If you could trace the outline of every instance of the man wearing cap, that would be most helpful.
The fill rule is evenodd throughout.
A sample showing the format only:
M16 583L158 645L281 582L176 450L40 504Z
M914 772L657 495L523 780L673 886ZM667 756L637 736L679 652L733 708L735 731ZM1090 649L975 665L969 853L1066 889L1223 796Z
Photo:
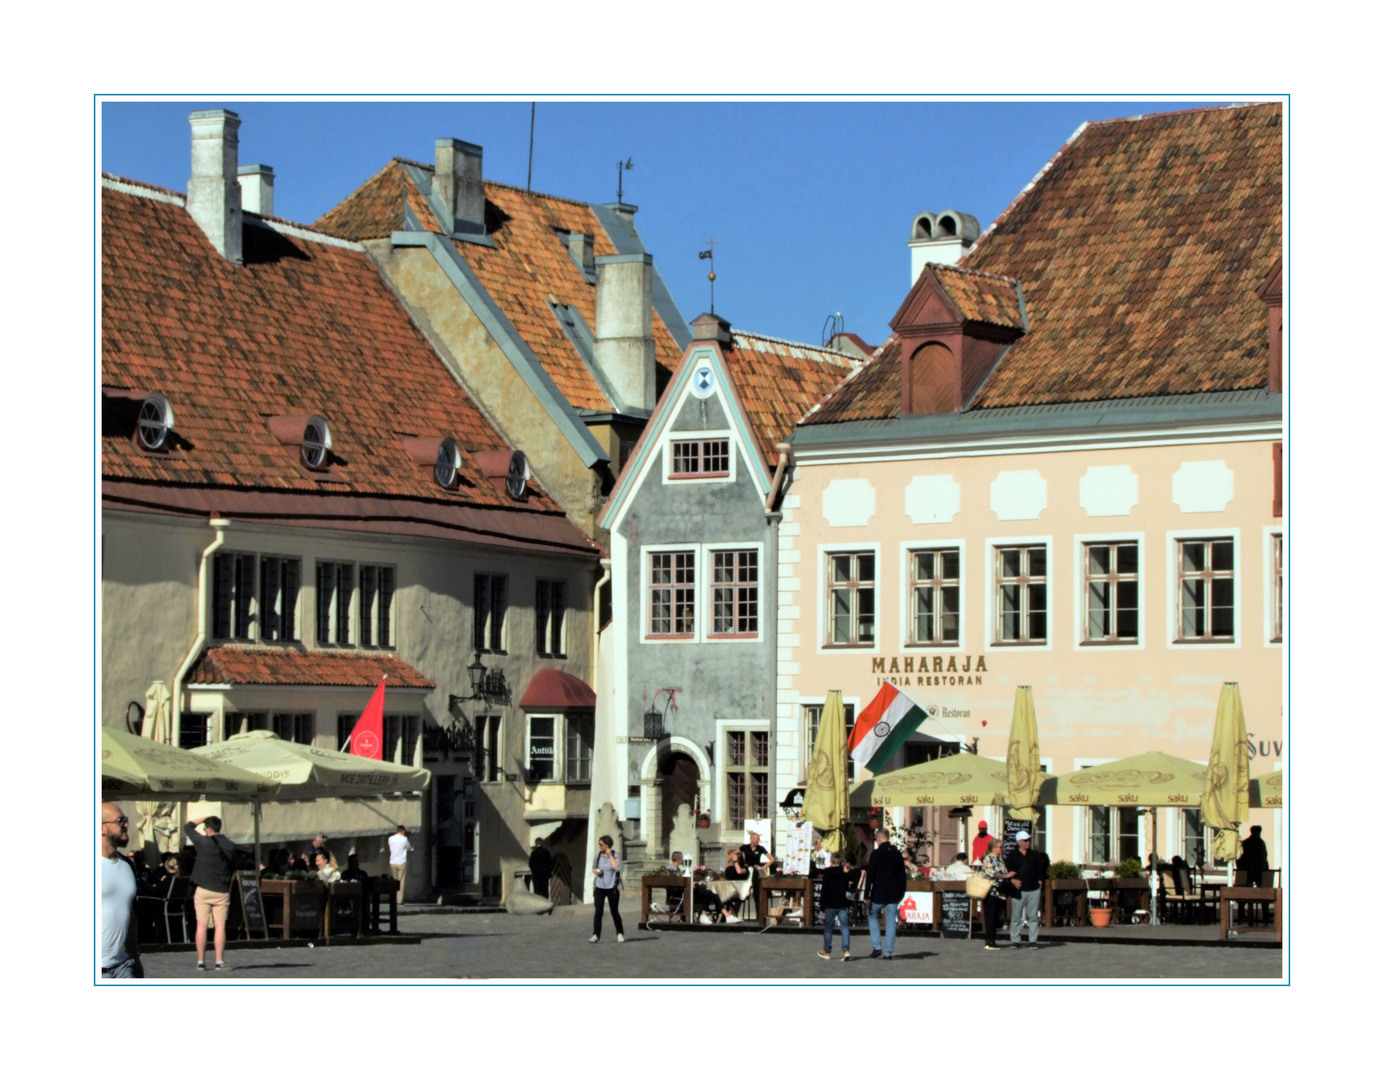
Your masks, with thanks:
M988 824L984 819L978 822L978 832L971 845L971 863L975 864L981 862L988 850L989 843L991 839L987 832Z
M1021 926L1026 920L1029 928L1028 945L1037 946L1043 881L1047 878L1049 860L1046 854L1031 847L1031 835L1025 830L1016 835L1016 847L1005 860L1005 867L1017 875L1020 896L1010 902L1010 941L1013 946L1019 946Z

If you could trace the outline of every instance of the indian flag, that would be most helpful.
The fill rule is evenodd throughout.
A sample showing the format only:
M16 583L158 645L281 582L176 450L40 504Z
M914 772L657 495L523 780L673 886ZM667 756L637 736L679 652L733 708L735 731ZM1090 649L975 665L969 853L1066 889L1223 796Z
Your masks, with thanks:
M848 743L849 756L859 765L868 769L873 773L883 769L909 737L930 715L890 682L886 682L868 706L858 715Z

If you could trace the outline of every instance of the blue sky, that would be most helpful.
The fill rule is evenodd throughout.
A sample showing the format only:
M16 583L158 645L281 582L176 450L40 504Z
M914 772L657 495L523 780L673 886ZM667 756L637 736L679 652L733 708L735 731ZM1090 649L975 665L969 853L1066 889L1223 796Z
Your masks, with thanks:
M800 341L819 343L827 317L840 311L847 329L878 345L909 286L908 228L918 211L952 209L972 214L987 227L1084 121L1193 107L1209 101L735 101L731 102L539 101L536 114L532 188L588 202L615 201L618 162L633 157L634 169L625 174L625 200L638 206L637 227L680 308L689 320L708 308L707 264L696 257L716 237L716 311L744 329ZM524 187L529 153L530 101L276 101L221 99L100 102L98 155L104 171L185 192L190 162L188 112L220 106L240 113L240 163L269 163L276 172L275 215L306 223L317 219L396 156L431 163L436 137L457 137L483 146L485 178Z

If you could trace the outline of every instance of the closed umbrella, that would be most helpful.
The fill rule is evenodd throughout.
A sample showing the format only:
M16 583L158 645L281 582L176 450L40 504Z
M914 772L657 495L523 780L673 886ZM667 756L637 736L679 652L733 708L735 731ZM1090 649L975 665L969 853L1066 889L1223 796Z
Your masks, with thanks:
M152 844L158 853L174 849L174 835L177 831L177 802L168 801L136 800L135 807L140 816L140 831L143 841ZM160 743L171 743L171 696L164 682L159 680L152 683L146 692L145 709L140 733L143 738Z
M855 807L886 806L979 806L1004 804L1007 797L1008 777L1005 763L969 754L957 754L879 775L855 785L850 792L850 804Z
M1035 807L1040 791L1043 775L1040 764L1035 711L1030 686L1019 686L1016 694L1006 761L1008 815L1019 820L1032 821L1037 819L1039 812Z
M818 730L816 746L811 759L801 813L803 818L812 822L813 826L823 833L822 849L829 852L842 852L847 842L845 835L849 812L847 758L847 737L844 706L840 690L832 690L827 696Z
M152 683L146 693L145 712L140 733L143 738L157 742L171 743L171 697L167 688L163 681L159 680Z
M1212 857L1232 864L1240 855L1239 828L1248 817L1249 799L1248 745L1245 720L1238 683L1226 682L1222 688L1217 708L1201 805L1203 823L1217 830L1211 845Z

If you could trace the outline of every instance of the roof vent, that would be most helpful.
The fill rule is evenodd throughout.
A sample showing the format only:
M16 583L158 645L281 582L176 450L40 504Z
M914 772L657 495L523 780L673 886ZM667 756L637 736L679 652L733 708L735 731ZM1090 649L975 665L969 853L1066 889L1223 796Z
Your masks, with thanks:
M451 436L441 440L438 447L434 469L434 476L440 487L449 490L455 488L458 481L461 464L461 451L456 441Z
M332 441L329 427L325 419L320 416L314 415L308 419L304 429L301 447L302 460L306 467L315 471L323 470L329 463Z
M166 449L170 433L174 427L174 416L170 403L162 393L155 391L148 394L141 405L137 427L137 436L140 444L145 450L158 451Z
M507 494L513 499L517 500L523 498L525 494L529 477L529 469L526 455L521 451L515 450L511 456L505 485Z

